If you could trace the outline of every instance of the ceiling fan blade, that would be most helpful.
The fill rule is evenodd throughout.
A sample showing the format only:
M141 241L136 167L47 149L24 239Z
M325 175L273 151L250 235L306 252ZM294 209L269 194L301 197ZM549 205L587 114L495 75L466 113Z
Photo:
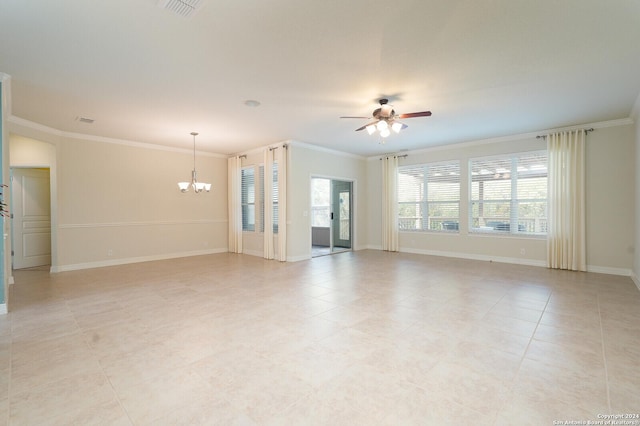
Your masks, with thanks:
M356 130L356 131L360 131L363 130L370 125L375 125L379 121L381 120L377 120L372 122L371 122L357 129Z
M432 115L431 111L424 111L422 112L418 112L401 114L397 116L397 117L401 119L410 118L423 117L427 117Z
M345 119L343 118L352 119L368 119L372 118L370 116L366 117L358 116L342 116L338 118Z

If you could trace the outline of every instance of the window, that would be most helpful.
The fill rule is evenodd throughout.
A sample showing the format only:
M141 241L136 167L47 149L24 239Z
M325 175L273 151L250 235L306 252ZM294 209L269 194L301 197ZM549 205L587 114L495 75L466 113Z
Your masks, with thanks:
M399 167L398 172L398 222L400 230L441 231L457 232L459 228L460 182L460 166L458 161L439 163Z
M273 233L278 234L278 173L277 162L273 162L272 181L272 198L273 208L272 212L273 228ZM265 196L264 186L265 182L265 169L264 165L259 165L260 191L260 232L264 232L264 225L265 221L264 217L265 202L264 204Z
M258 166L250 166L242 169L241 174L241 197L242 211L243 231L257 231L264 232L265 193L264 189L265 177L265 168L263 164ZM279 217L278 212L278 164L274 161L272 173L272 196L273 208L272 212L273 224L273 232L278 234L278 221ZM256 218L256 205L258 208L259 216ZM258 175L256 180L256 168Z
M279 198L278 193L278 163L274 161L273 165L272 186L272 196L273 210L272 214L273 222L273 233L276 234L278 233L278 202Z
M311 225L314 227L330 227L330 179L314 178L312 180L312 187L311 191L312 195L311 216Z
M255 209L256 198L255 181L255 171L254 167L248 167L241 170L241 195L242 217L242 227L243 231L255 231L255 224L256 220Z
M544 235L547 231L547 152L522 153L499 157L474 159L470 160L471 197L470 202L470 230L478 232L499 232L515 234L535 234Z

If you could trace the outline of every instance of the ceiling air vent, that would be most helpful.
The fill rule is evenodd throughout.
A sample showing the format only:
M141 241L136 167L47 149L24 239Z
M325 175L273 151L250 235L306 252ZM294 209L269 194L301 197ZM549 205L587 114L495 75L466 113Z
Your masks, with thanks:
M158 0L158 6L161 8L169 11L185 18L190 18L200 9L203 4L203 0Z

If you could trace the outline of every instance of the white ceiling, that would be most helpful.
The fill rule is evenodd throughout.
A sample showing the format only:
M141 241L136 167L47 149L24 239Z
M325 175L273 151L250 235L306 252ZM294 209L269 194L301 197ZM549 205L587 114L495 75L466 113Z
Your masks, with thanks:
M158 7L157 0L0 0L0 71L11 75L13 115L64 131L185 148L192 147L191 131L198 131L198 150L230 154L289 139L365 156L387 152L421 148L629 117L640 90L640 0L392 0L239 0L229 1L203 0L205 6L189 20ZM343 115L370 116L380 97L388 97L398 113L431 110L433 117L406 119L407 129L381 144L379 138L354 130L368 121L338 118ZM248 98L262 102L256 109L243 105ZM77 117L94 118L94 125L78 122Z

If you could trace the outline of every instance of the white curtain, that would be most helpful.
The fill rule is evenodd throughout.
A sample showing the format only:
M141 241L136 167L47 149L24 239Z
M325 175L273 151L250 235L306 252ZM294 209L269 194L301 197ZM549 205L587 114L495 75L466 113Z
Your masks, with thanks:
M286 261L287 255L287 180L287 172L288 150L287 145L282 145L276 152L276 157L278 165L278 248L277 260L282 261Z
M585 170L585 130L576 130L547 135L549 162L548 178L549 182L548 205L547 264L548 268L586 271Z
M274 259L274 250L275 252L273 233L273 174L274 152L274 148L267 148L264 152L264 180L263 184L264 192L264 198L263 202L264 208L264 235L263 233L264 240L263 247L264 245L263 256L266 259Z
M382 219L382 246L383 250L393 252L398 251L398 231L397 208L397 174L398 160L396 156L390 156L382 159L382 179L383 183L382 194L382 202L383 206Z
M228 158L228 241L229 251L235 253L242 253L242 217L241 194L241 158L238 156Z

